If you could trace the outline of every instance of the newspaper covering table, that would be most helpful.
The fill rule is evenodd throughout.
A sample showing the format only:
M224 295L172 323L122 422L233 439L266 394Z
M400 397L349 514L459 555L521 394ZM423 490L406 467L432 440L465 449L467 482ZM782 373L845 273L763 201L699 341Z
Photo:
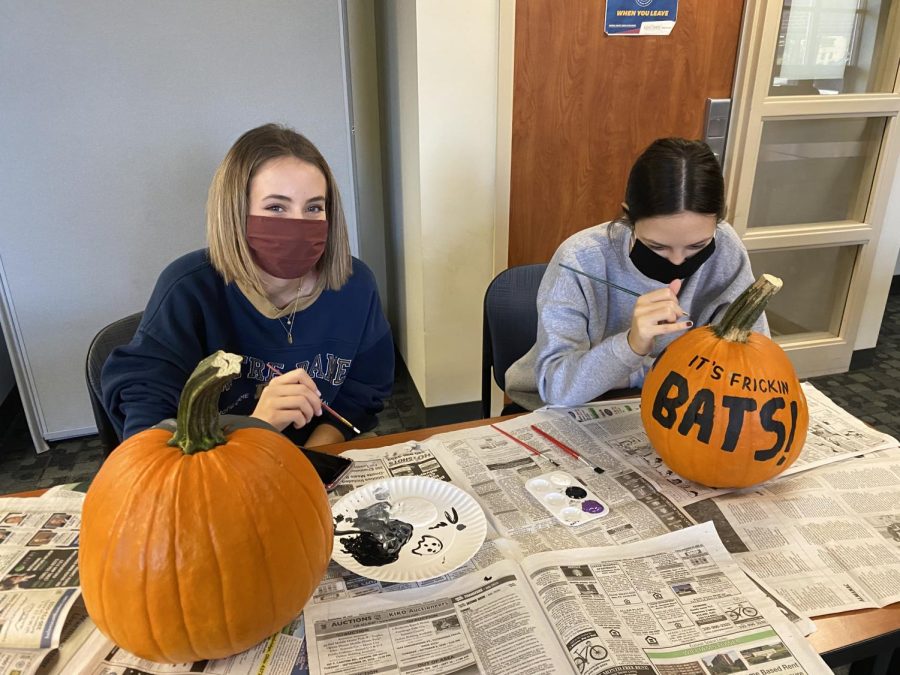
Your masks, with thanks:
M569 672L588 675L603 673L717 673L720 664L749 673L828 673L832 672L775 605L747 579L722 545L710 523L626 545L534 554L517 563L509 559L430 589L409 590L319 604L305 609L311 671L325 675L348 675L361 672L429 674L452 673L532 674Z
M638 669L618 672L693 673L699 657L710 672L726 672L735 659L767 672L829 672L798 637L814 629L806 616L890 604L900 594L900 551L892 539L900 528L900 503L897 499L900 465L897 441L865 426L808 384L803 386L810 404L810 433L799 458L786 474L748 491L710 490L670 474L643 435L637 400L537 411L491 427L486 425L383 448L346 452L357 461L347 478L330 496L332 501L371 480L404 475L423 475L455 483L473 495L484 508L489 524L486 542L472 560L447 576L419 583L383 583L360 577L333 563L305 611L287 629L242 654L220 661L160 666L120 651L95 630L70 662L71 671L98 675L156 673L307 673L307 638L314 672L343 672L332 656L345 639L339 627L318 622L396 609L395 618L461 612L459 603L471 602L472 615L433 625L434 636L427 633L430 619L413 620L409 634L397 635L410 660L429 654L437 663L414 672L452 672L450 663L473 671L503 662L507 653L479 641L483 632L495 630L512 640L534 640L534 672L542 672L545 655L580 672L600 672L598 663L638 664ZM576 528L563 526L526 491L524 482L557 466L573 475L609 504L609 515ZM710 564L709 575L685 580L663 574L661 547L702 547ZM524 618L494 625L476 610L512 597ZM533 427L579 451L601 474L567 455ZM574 580L562 570L576 561L587 581ZM770 596L761 593L735 565L736 560ZM646 571L637 584L633 569ZM34 537L20 532L13 541ZM712 523L725 543L717 541Z
M72 612L80 598L77 566L77 550L81 508L80 501L64 499L48 499L9 498L0 500L0 675L35 673L51 652L60 646L67 618L74 624L85 617L83 610Z
M900 449L896 448L767 483L762 486L691 504L686 509L697 521L710 520L715 523L728 549L743 566L754 573L802 611L812 616L888 605L900 601Z

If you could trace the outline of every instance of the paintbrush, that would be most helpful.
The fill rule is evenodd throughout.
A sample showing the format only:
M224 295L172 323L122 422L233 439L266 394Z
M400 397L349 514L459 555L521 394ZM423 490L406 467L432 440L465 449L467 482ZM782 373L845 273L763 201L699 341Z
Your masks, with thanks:
M640 297L641 294L635 291L619 285L607 280L567 265L563 263L559 263L559 266L588 278L592 280L606 285L636 297Z
M603 474L605 470L589 462L575 450L541 429L536 425L531 425L531 429L536 433L552 443L572 457L582 462L599 474Z
M321 401L322 408L328 412L332 416L357 434L361 434L361 431L357 428L348 420L342 416L323 401ZM273 371L277 375L283 375L284 373L272 365L267 363L267 367Z
M496 424L491 424L491 428L492 428L516 443L526 448L530 452L535 455L546 459L554 466L559 468L559 464L551 458L546 456L535 448L495 425Z
M635 297L640 297L641 294L633 290L616 284L610 281L562 263L558 263L560 267L569 270L592 280L603 284L626 293ZM686 312L682 310L682 316L686 317L690 316Z

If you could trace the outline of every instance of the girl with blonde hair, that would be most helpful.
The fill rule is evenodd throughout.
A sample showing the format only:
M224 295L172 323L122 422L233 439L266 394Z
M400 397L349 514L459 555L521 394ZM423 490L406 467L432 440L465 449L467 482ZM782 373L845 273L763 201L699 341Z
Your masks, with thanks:
M242 373L219 398L221 413L252 415L283 431L296 442L312 446L345 440L353 433L322 410L323 401L363 432L373 428L393 383L393 344L371 270L351 255L344 212L332 172L318 149L307 138L284 126L269 124L248 131L233 144L214 175L207 202L207 249L191 252L174 261L161 273L132 342L113 351L103 368L101 382L104 406L123 439L176 414L180 391L199 360L219 349L243 355Z

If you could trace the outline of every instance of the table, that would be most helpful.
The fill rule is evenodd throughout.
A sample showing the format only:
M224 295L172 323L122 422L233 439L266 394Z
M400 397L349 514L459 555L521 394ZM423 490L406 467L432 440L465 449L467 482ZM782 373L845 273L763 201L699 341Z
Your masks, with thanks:
M888 670L891 665L892 652L900 647L900 602L885 608L861 610L813 618L818 630L807 638L831 668L853 662L852 675L867 673L900 673L900 663L893 663L894 670ZM416 430L384 436L366 438L319 447L319 451L336 454L353 449L369 449L411 441L420 441L436 434L486 425L513 418L518 415L510 415L503 417L491 418Z
M900 672L900 663L891 661L893 652L900 647L900 602L885 608L860 610L814 618L818 630L807 639L821 655L831 668L853 662L852 675L859 675L863 673L884 674ZM315 448L330 454L338 454L347 450L376 448L411 441L422 441L436 434L481 426L513 418L518 415L507 416L420 429L391 435L364 438ZM30 497L42 495L45 490L34 490L5 496L18 497Z

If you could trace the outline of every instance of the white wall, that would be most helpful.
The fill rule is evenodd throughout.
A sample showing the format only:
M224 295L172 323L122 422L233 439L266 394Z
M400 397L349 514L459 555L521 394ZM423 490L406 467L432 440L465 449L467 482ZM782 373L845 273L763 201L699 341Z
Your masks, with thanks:
M385 189L385 211L387 235L387 259L389 283L389 316L394 332L395 343L423 399L426 367L425 357L423 283L420 194L418 80L417 75L416 4L400 0L385 0L376 4L376 15L382 134L382 164Z
M234 0L160 0L156 2L83 0L73 3L32 0L25 3L0 3L0 204L0 289L10 303L0 318L13 325L26 379L43 436L53 438L92 432L93 422L83 376L85 353L93 333L110 321L143 307L159 272L172 258L204 244L204 205L211 175L231 143L244 131L267 121L285 122L311 137L333 168L345 200L354 252L358 252L344 40L340 1L272 0L250 3Z
M379 4L383 117L389 229L391 233L390 266L396 278L397 343L426 407L473 401L480 398L481 324L483 294L493 274L496 185L498 30L498 3L473 0L451 3L414 3L395 0Z
M347 54L350 76L349 96L352 119L351 137L353 145L352 159L356 190L355 199L355 210L357 217L359 256L372 270L378 284L385 311L390 312L388 293L383 192L381 159L380 120L375 18L375 0L351 0L346 3ZM345 199L350 200L354 195L347 194Z
M886 208L880 236L873 263L873 267L860 321L860 326L854 346L855 350L868 349L876 346L893 275L900 274L900 261L897 256L900 251L900 171L895 171L892 185Z

